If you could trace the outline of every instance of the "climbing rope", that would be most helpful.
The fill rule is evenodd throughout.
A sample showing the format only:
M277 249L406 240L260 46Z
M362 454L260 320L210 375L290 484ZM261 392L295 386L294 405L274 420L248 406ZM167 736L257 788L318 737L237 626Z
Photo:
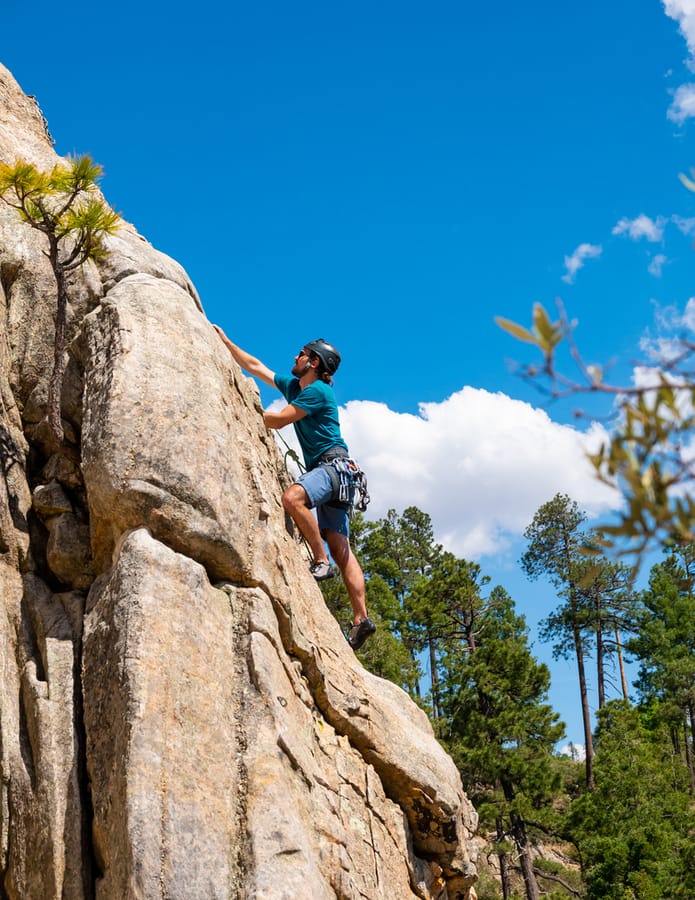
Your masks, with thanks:
M290 470L288 463L288 458L293 460L299 469L301 473L305 472L306 468L301 461L297 453L285 440L278 429L274 433L284 445L286 449L283 455L283 461L287 475L291 478L295 477ZM297 530L308 554L308 559L310 563L314 563L314 555L306 539L298 527Z

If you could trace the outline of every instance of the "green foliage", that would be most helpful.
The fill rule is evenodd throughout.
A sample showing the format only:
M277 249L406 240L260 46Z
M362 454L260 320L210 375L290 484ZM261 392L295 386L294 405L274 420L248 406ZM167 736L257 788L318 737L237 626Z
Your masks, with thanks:
M550 798L559 785L552 755L554 746L564 735L564 727L547 702L550 677L548 668L534 659L528 647L527 629L523 618L515 614L513 602L506 593L498 589L492 602L481 611L480 637L474 651L462 652L452 645L446 661L447 674L446 717L448 727L447 740L467 784L499 785L504 801L526 808L527 803L536 808Z
M413 584L410 606L413 624L421 635L421 644L425 644L429 636L440 640L446 639L462 641L471 648L475 645L478 615L483 605L481 589L490 582L489 576L484 576L478 564L456 558L453 553L443 552L434 561L427 577L422 577Z
M586 793L573 803L568 823L581 854L589 900L663 900L695 896L695 873L692 868L694 820L686 789L686 773L663 730L653 732L649 730L641 713L622 701L612 701L598 714L597 749L595 768L596 790Z
M360 553L370 572L381 576L390 588L403 612L407 614L407 601L416 580L420 577L428 574L442 548L434 542L431 518L416 507L410 506L399 516L394 509L388 511L386 518L368 524L363 538L359 543ZM395 624L407 627L405 617Z
M448 651L445 658L446 688L443 701L446 744L457 764L480 817L481 824L498 835L496 852L502 857L509 855L507 843L513 843L514 856L519 858L529 896L538 896L538 891L529 844L527 820L531 817L549 827L554 817L552 801L559 788L559 776L552 755L554 745L564 735L564 726L546 701L550 680L548 669L533 658L528 647L526 626L523 617L517 616L511 599L503 589L495 588L477 611L477 638L474 645L451 639L446 644Z
M581 895L577 872L534 856L530 844L551 835L575 844L589 899L632 900L694 896L695 841L684 742L693 739L684 725L695 679L695 605L692 592L695 558L692 548L675 548L652 572L649 588L634 602L629 568L608 560L598 551L581 509L567 496L560 494L539 509L526 533L529 544L521 563L530 578L547 577L557 589L559 604L546 620L544 636L555 643L556 653L608 656L619 649L615 630L634 635L629 645L640 661L639 690L649 703L636 710L623 701L608 702L599 712L591 789L587 791L584 762L553 755L565 729L548 702L550 672L531 655L526 625L506 591L498 585L485 593L489 580L478 565L443 551L434 541L429 517L413 506L371 524L358 515L353 522L353 544L365 570L369 612L379 623L379 630L358 655L370 670L409 689L417 702L426 707L415 686L421 684L420 662L428 659L431 678L430 704L436 732L455 760L480 817L481 828L497 836L489 852L503 859L512 879L511 895L562 897ZM322 584L325 599L340 621L348 621L350 605L341 581ZM485 897L500 897L499 883L487 873L480 886ZM593 734L588 730L588 747L593 754ZM680 728L680 741L674 740L674 727Z
M407 681L401 682L413 697L419 697L421 672L418 655L423 645L422 630L418 623L413 606L415 584L421 579L429 577L433 565L441 553L441 547L435 544L430 516L415 507L407 507L401 516L391 509L385 518L373 523L367 523L364 532L357 541L358 555L361 559L367 580L368 602L370 610L374 605L392 633L398 638L408 655L409 663L402 671Z
M490 874L484 872L479 874L479 878L475 885L476 892L478 900L502 900L502 893L499 880Z
M555 587L565 602L547 617L541 628L541 639L555 641L553 654L557 657L574 653L576 660L586 753L586 778L588 787L592 785L593 750L585 668L587 649L585 634L589 626L590 613L579 587L586 577L585 564L586 558L582 552L588 541L583 528L586 518L576 503L565 494L558 494L539 508L524 534L528 542L528 547L521 560L522 567L530 578L536 579L544 575Z
M54 449L61 448L64 438L60 409L64 368L65 334L68 300L68 275L90 259L97 260L105 255L104 237L117 231L119 216L95 194L102 169L87 156L69 160L67 165L57 165L49 172L41 172L32 164L20 160L13 165L0 163L0 197L7 205L16 210L20 219L45 236L48 247L46 252L56 280L56 313L54 339L54 368L49 382L47 419Z
M524 531L524 536L530 544L522 557L521 564L528 577L535 580L543 576L547 577L556 588L564 591L570 583L578 581L575 568L582 559L581 553L587 542L585 533L582 529L587 517L569 496L559 493L537 510L531 523Z
M690 546L683 548L670 548L668 555L664 561L652 567L648 589L641 593L641 608L638 615L638 633L629 643L628 648L640 662L639 676L637 686L644 700L656 700L663 705L671 705L682 713L695 701L695 598L692 573L694 548Z
M560 790L555 799L554 805L557 810L562 813L566 812L571 802L583 793L585 788L584 779L584 768L578 748L575 756L566 755L554 757L554 764L561 786Z
M496 317L495 321L501 328L519 340L533 344L543 353L547 363L551 362L554 350L564 337L563 321L552 322L545 309L540 303L535 303L533 307L533 323L530 330L505 318Z
M413 683L419 678L419 670L414 666L410 655L398 636L391 631L393 597L384 581L378 576L367 579L367 606L370 612L370 616L377 626L377 631L357 654L365 667L374 674L387 679L401 686ZM341 579L322 582L320 586L328 607L338 620L344 622L344 631L347 635L351 621L351 608L348 596Z
M468 651L473 650L475 646L481 611L485 602L480 591L489 581L477 564L456 558L453 554L446 552L438 555L427 577L423 576L415 582L409 603L413 629L418 638L418 646L427 650L431 680L430 701L434 718L439 720L443 716L441 679L445 676L447 651L452 647Z
M360 653L361 661L366 668L374 674L387 679L401 686L414 683L419 674L407 650L395 635L380 623L377 631Z
M611 539L606 542L612 546L615 538L628 538L637 551L645 550L654 534L680 543L694 540L695 502L688 494L679 496L672 494L672 487L691 478L683 466L682 447L691 441L695 420L692 411L695 392L687 388L687 404L683 404L684 388L673 384L663 372L658 372L658 385L647 392L641 393L622 405L622 422L610 440L602 445L598 452L589 456L599 478L605 483L619 486L626 500L627 510L617 525L605 525L601 531Z
M591 650L595 650L599 706L604 705L606 692L606 660L615 654L622 672L622 649L620 633L631 632L635 627L635 608L631 568L606 559L596 548L596 534L585 529L586 516L567 495L559 494L540 507L524 533L529 545L520 562L529 578L536 579L544 575L555 587L561 602L540 625L540 639L552 643L555 658L575 656L584 727L587 783L591 786L593 751L585 666Z
M570 590L570 583L559 589L558 596L566 599L540 623L539 633L541 640L548 642L554 641L553 652L555 658L569 658L576 649L576 628L582 633L581 643L585 648L591 638L597 652L604 658L619 649L615 635L616 629L626 633L635 631L637 614L632 584L632 568L608 560L603 557L589 559L580 554L574 558L570 574L574 590Z
M103 238L108 234L114 234L120 217L94 194L103 169L86 156L69 160L68 165L56 165L50 173L38 171L32 164L20 161L13 166L0 163L0 195L5 202L17 211L21 219L59 245L66 239L70 238L70 248L56 263L64 270L76 269L89 258L95 259L104 256Z
M360 548L372 525L366 522L361 513L356 513L351 524L351 542L355 553L365 570L367 607L370 612L370 616L377 626L377 631L358 653L361 661L368 670L401 686L413 685L418 682L420 675L419 668L393 626L400 618L400 606L389 586L381 576L373 573L363 558ZM343 623L344 633L348 632L352 614L349 598L342 579L332 579L320 583L326 604L338 621Z
M610 438L590 458L599 480L618 489L625 502L616 524L605 525L591 542L593 559L580 560L566 544L563 569L557 565L563 554L553 552L552 530L546 530L547 543L536 540L532 555L522 561L530 577L547 575L565 601L545 622L544 637L555 640L555 653L566 654L574 644L582 684L582 659L591 637L600 667L604 652L611 652L607 629L615 628L614 648L620 649L619 631L633 635L626 645L640 662L637 684L645 705L633 710L626 701L612 701L598 711L594 789L580 792L566 781L572 801L567 824L579 846L589 900L650 900L695 896L695 824L690 794L695 793L695 600L693 589L695 530L695 500L692 496L695 462L691 449L695 435L695 342L682 335L670 334L646 363L650 381L626 386L607 384L602 366L586 364L574 340L576 322L569 322L559 302L559 318L552 322L544 308L535 303L531 329L500 318L497 323L516 339L534 345L543 361L522 366L520 374L552 398L605 395L618 411ZM660 543L669 548L666 560L652 569L649 585L636 602L626 568L606 561L599 552L603 546L635 556L635 571L645 550ZM574 375L561 371L558 361L560 347L566 348L577 369ZM681 175L682 184L695 192L695 179Z

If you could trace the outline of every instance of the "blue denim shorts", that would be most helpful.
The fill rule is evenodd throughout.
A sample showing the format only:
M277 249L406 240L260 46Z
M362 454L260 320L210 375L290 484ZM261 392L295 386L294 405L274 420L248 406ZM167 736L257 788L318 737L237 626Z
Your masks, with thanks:
M348 537L350 533L350 517L354 495L354 491L350 492L350 505L346 507L329 505L334 491L332 480L323 466L319 466L304 473L295 481L304 488L309 500L309 508L316 508L319 528L321 532L331 530Z

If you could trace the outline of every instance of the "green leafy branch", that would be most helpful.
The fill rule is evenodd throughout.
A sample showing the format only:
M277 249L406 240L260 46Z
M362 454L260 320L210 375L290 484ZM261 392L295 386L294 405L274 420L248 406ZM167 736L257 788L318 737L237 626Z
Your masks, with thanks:
M605 380L605 367L585 363L574 338L576 323L568 320L562 304L558 301L559 318L552 320L541 303L534 304L532 325L528 328L504 318L496 318L497 324L514 338L537 347L542 357L541 364L527 364L521 368L521 375L554 399L587 394L612 395L617 406L616 426L597 452L589 455L598 479L622 492L625 503L617 523L601 527L604 546L614 547L618 541L627 542L626 552L641 554L655 539L685 543L695 541L695 502L688 491L695 477L695 454L691 449L695 436L695 343L683 336L669 345L669 350L649 362L652 382L642 385L614 385ZM564 342L577 368L578 376L572 377L561 371L557 363L557 350Z

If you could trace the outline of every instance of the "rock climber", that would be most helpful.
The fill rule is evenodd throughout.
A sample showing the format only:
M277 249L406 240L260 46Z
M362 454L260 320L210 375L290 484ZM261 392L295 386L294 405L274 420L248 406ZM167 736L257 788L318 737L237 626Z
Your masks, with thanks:
M313 556L310 571L318 582L335 576L335 568L330 563L323 540L324 538L332 558L340 570L352 605L353 617L347 641L355 651L377 630L367 613L364 575L349 543L349 526L355 488L351 469L355 468L340 430L338 407L332 387L332 379L341 361L339 350L321 338L303 345L296 357L290 375L276 374L259 360L233 343L219 326L213 325L215 330L236 362L247 372L282 393L288 405L278 412L264 412L263 419L267 428L276 430L293 423L307 469L283 494L282 503L306 540Z

